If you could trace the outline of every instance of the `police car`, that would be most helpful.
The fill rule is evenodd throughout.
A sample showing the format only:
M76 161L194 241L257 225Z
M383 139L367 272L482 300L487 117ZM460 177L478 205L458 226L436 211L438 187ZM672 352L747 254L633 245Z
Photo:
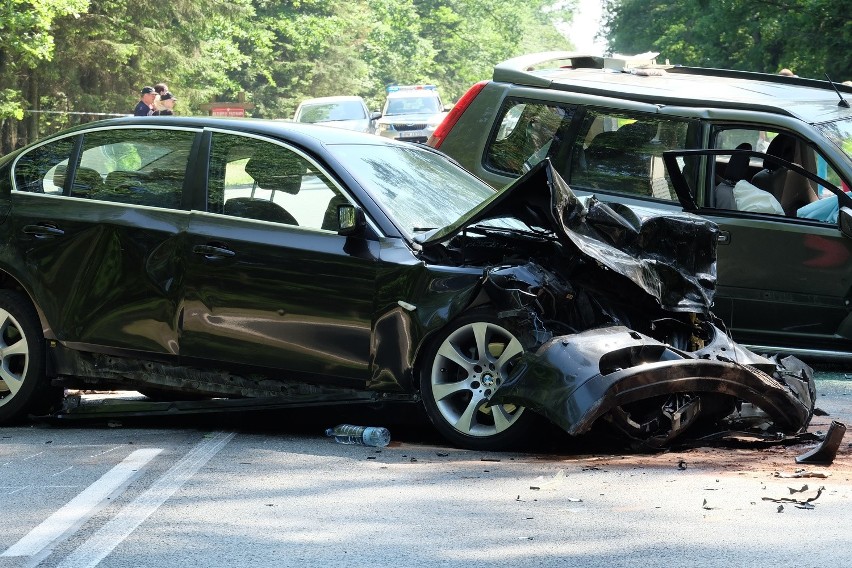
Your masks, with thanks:
M425 143L443 119L446 112L435 85L395 85L387 87L387 96L381 117L376 123L376 133L384 137L414 142Z

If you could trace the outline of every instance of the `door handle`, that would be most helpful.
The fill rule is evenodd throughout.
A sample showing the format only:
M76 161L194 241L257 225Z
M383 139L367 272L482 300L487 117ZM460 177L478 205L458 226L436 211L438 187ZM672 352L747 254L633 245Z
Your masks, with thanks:
M193 247L193 253L203 255L206 259L213 260L231 257L235 256L235 252L223 246L217 245L197 245Z
M55 226L47 224L37 224L33 225L27 225L23 228L23 232L28 235L31 235L38 239L46 239L64 235L64 231Z
M723 244L725 245L730 244L731 239L731 235L729 231L719 231L717 239L717 244L721 245Z

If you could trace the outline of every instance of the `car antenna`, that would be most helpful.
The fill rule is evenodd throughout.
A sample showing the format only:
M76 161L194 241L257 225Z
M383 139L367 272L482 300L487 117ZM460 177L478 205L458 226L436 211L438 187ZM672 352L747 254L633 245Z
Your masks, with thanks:
M825 73L826 78L833 88L837 94L840 99L838 106L846 108L850 108L850 102L846 101L836 86L827 73Z

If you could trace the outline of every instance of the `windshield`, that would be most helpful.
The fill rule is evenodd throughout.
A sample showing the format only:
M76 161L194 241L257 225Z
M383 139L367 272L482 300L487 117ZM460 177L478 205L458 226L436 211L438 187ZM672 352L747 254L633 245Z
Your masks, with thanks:
M297 121L307 123L312 123L329 121L365 119L366 115L363 105L357 101L342 101L344 102L303 105L299 112Z
M334 156L387 213L395 222L401 231L409 237L428 229L441 228L450 224L492 195L494 190L441 155L415 146L355 145L330 145L329 149Z
M827 123L816 125L819 130L845 153L852 160L852 119L848 118Z
M387 108L384 114L389 115L414 114L433 114L441 112L440 104L436 96L407 96L396 98L389 98L387 102Z

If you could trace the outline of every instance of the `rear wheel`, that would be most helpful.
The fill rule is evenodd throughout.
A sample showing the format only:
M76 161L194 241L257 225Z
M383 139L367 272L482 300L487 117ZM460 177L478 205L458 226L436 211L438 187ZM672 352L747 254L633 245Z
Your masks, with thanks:
M515 447L528 436L535 423L535 415L523 407L510 404L487 406L489 399L510 374L519 357L525 349L520 340L512 333L500 325L490 312L478 311L462 317L452 323L431 342L421 367L421 393L428 416L439 432L456 445L470 449L493 450Z
M52 387L45 375L45 361L44 340L39 320L34 309L27 299L18 293L7 290L0 290L0 425L21 420L29 414L42 414L49 411L60 402L63 392L61 388Z

